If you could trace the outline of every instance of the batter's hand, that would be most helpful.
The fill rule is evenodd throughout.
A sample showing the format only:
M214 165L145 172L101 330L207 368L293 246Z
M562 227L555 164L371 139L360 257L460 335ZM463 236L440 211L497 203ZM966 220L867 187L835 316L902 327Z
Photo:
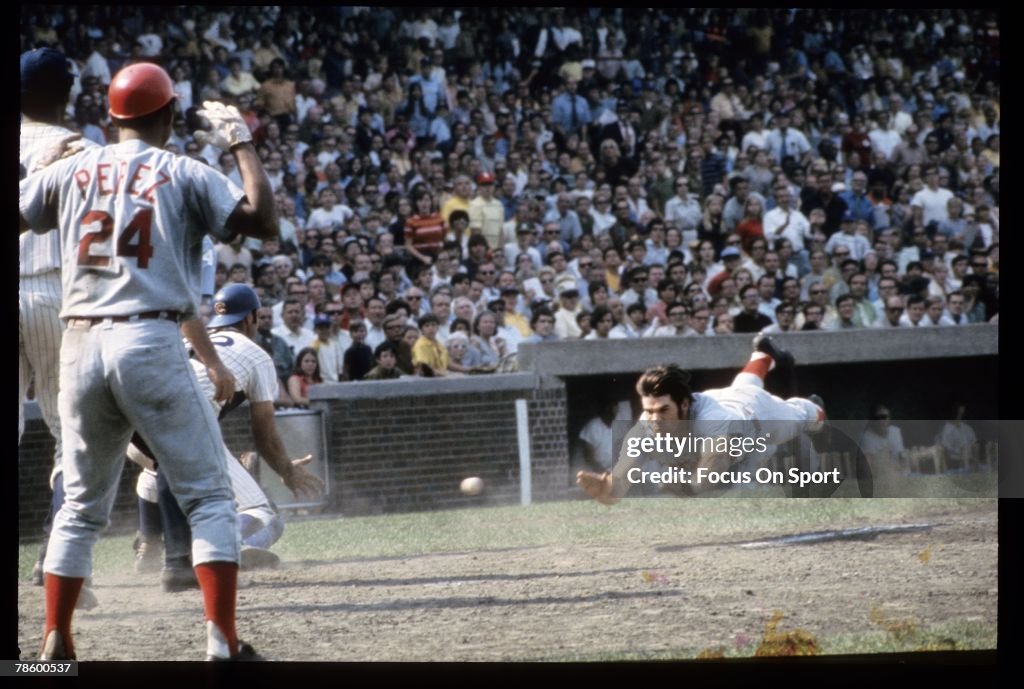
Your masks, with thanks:
M215 101L204 101L203 108L198 111L199 115L207 119L212 127L211 131L201 130L194 132L194 138L201 144L211 144L226 151L239 144L251 142L252 138L250 130L236 107Z
M603 504L609 505L613 505L617 503L619 499L612 496L613 484L613 477L611 473L606 471L600 474L594 472L584 471L578 471L576 478L577 484L591 497Z
M292 460L289 465L290 469L281 479L297 498L316 499L325 487L322 479L304 469L301 465L308 464L311 460L313 455L308 455L302 458Z
M225 403L231 400L234 396L235 384L235 379L231 372L219 361L216 365L207 367L208 377L215 387L215 401Z
M65 136L47 150L38 160L30 173L36 172L63 158L72 156L83 150L84 146L81 134L76 133Z

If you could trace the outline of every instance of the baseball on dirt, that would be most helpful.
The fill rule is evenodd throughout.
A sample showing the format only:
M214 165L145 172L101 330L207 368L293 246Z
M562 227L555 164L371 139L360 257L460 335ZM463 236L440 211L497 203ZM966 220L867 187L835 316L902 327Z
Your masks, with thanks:
M473 496L479 495L483 491L484 483L482 479L478 477L468 477L461 481L460 488L461 492L466 495Z

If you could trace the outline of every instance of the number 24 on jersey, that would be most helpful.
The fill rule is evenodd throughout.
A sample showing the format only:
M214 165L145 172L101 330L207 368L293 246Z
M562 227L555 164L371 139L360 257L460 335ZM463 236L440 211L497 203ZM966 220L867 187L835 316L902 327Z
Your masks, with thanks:
M81 225L85 229L97 228L83 234L78 245L78 262L79 266L106 267L111 265L111 242L114 231L114 220L106 211L94 210L89 212L82 218ZM150 242L151 226L153 211L147 208L138 211L120 233L116 242L116 250L113 255L121 257L135 257L139 268L146 269L153 254L153 248ZM132 244L137 235L138 241Z

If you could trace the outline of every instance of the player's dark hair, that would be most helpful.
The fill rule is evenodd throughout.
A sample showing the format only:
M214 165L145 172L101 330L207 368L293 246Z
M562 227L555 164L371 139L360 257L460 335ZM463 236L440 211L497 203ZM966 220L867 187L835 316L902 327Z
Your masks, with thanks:
M674 363L650 368L643 374L637 382L636 389L641 396L657 397L668 395L677 405L681 405L684 400L692 401L693 397L689 384L691 376Z
M420 317L417 322L419 328L422 329L425 325L433 324L440 325L440 321L436 314L428 313Z

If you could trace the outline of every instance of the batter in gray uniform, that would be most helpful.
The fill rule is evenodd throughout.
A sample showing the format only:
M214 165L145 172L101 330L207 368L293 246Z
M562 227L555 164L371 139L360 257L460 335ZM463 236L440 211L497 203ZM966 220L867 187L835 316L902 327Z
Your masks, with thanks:
M218 424L193 373L178 331L179 321L218 391L216 399L228 399L235 384L231 375L220 361L199 319L191 287L200 268L203 235L208 232L225 241L240 232L259 237L275 237L279 231L269 182L251 140L251 134L236 109L208 101L200 112L212 125L196 137L234 153L245 191L211 168L162 149L172 130L175 96L169 75L155 64L137 63L120 70L109 86L110 113L120 130L119 143L62 160L20 182L21 229L59 227L62 255L63 306L61 316L67 324L61 350L59 411L62 426L65 503L55 518L44 568L47 606L42 658L74 658L70 619L84 579L91 573L93 546L107 522L133 428L155 453L193 531L192 557L203 594L209 660L256 655L235 636L235 614L239 545L231 485Z

